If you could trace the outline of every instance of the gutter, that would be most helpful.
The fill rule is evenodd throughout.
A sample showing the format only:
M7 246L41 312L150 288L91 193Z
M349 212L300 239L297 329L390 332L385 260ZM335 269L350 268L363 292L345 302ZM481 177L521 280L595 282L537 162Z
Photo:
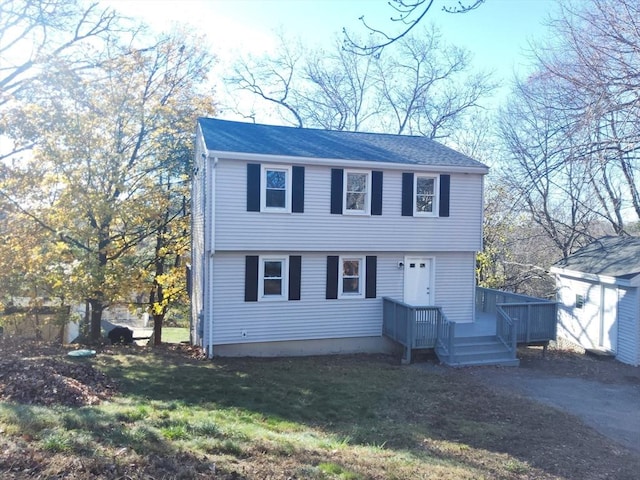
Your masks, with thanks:
M382 168L390 170L396 170L440 173L445 172L458 173L489 174L489 167L485 166L460 166L443 164L435 165L431 165L412 163L398 163L370 160L352 160L310 157L289 156L235 152L212 150L207 150L210 157L233 160L275 163L281 164L285 163L326 166L341 166L357 168Z

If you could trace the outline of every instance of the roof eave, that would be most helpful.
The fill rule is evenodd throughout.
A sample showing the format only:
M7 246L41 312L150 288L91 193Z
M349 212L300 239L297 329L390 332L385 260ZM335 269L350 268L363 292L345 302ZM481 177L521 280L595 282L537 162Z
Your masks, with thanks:
M450 165L446 164L436 165L409 163L398 163L385 161L363 160L354 160L278 155L223 151L211 150L207 150L209 157L215 157L219 159L224 159L244 161L250 161L270 163L298 163L308 165L335 166L341 166L357 168L369 167L372 168L381 168L393 170L405 170L410 169L414 171L434 172L469 173L485 175L489 173L489 168L485 166L468 166Z
M627 287L634 286L633 280L639 276L629 278L622 278L609 275L605 275L589 273L555 266L550 267L550 273L561 275L567 277L583 280L595 282L608 285L614 285Z

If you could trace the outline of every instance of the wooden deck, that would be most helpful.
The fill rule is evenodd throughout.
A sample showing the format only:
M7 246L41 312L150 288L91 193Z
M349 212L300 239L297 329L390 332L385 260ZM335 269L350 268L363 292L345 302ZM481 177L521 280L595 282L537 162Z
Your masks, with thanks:
M405 350L404 361L410 363L413 350L433 349L443 363L454 366L479 365L500 365L517 366L519 362L516 356L518 344L545 344L556 338L556 303L547 300L478 287L476 294L476 304L475 321L467 323L456 323L448 321L441 308L432 306L413 306L388 298L383 298L383 334L404 346Z
M491 313L476 311L475 314L475 321L467 323L458 323L456 326L456 337L468 337L491 336L496 334L496 315Z

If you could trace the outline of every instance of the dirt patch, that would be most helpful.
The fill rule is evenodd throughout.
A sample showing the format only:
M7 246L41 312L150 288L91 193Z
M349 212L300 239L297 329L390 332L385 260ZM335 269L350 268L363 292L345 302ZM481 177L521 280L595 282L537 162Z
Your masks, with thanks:
M549 375L586 379L607 384L636 385L640 386L640 368L627 365L617 361L612 357L604 357L578 353L574 351L551 348L543 355L542 347L527 347L519 349L518 356L521 362L520 369L543 373Z

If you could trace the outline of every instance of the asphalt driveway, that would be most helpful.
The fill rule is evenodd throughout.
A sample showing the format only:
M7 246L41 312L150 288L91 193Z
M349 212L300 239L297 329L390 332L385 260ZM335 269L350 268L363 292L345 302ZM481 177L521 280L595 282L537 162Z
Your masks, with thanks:
M640 383L636 382L634 377L628 377L628 382L612 383L578 377L553 375L539 369L518 368L479 367L466 369L468 373L490 387L522 395L555 408L562 410L579 418L587 425L604 435L632 450L640 453Z

